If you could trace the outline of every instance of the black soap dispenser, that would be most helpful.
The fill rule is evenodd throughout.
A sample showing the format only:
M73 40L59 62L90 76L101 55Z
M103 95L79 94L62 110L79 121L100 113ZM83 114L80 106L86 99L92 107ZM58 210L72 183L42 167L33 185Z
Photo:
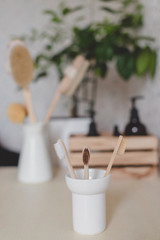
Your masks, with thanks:
M97 127L94 119L95 115L95 111L91 110L93 111L90 111L91 122L90 122L89 126L89 130L87 136L99 136L99 133L97 131Z
M117 136L121 135L119 131L119 129L118 125L115 125L113 129L113 136Z
M147 135L146 127L140 122L138 111L136 107L136 100L144 98L141 96L135 96L137 97L132 97L131 100L132 107L130 113L130 121L127 125L125 129L125 135L128 136L140 136Z

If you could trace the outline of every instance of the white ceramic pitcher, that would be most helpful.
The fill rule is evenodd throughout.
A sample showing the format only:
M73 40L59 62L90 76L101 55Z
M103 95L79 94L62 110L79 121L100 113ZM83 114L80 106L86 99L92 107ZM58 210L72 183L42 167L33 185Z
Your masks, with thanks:
M24 125L24 136L22 148L20 155L18 166L18 179L23 182L28 183L39 183L47 181L51 179L52 177L52 167L50 154L49 149L49 141L47 133L47 124L45 127L43 123L37 123L33 124L28 124Z

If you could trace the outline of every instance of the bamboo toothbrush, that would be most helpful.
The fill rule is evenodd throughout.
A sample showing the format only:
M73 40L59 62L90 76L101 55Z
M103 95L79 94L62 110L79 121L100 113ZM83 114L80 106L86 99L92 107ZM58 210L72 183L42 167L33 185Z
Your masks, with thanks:
M83 158L84 170L84 179L89 179L89 169L88 165L90 158L90 151L88 147L86 147L88 146L84 147L82 154Z
M68 170L71 177L72 178L76 178L76 176L71 164L68 152L63 141L60 138L55 145L54 143L54 147L57 155L60 160L65 160L67 165Z
M16 44L18 45L13 46L10 52L9 58L10 62L11 73L15 81L18 85L18 86L22 88L22 90L28 113L30 120L31 123L35 123L36 122L36 118L33 109L32 100L30 90L28 86L32 80L33 68L33 63L29 53L25 46L24 46L20 44Z
M71 96L75 91L82 80L84 75L87 70L87 69L89 66L89 62L86 60L85 60L83 56L80 55L76 57L71 66L68 67L65 73L66 74L59 85L57 90L52 100L48 110L47 114L45 118L44 123L47 124L52 114L59 99L62 94L65 94ZM71 88L71 92L70 90Z
M124 137L120 135L118 139L117 143L115 147L110 160L108 166L106 170L105 176L107 176L109 174L115 159L117 154L119 155L123 155L125 151L126 147L126 140L123 138Z

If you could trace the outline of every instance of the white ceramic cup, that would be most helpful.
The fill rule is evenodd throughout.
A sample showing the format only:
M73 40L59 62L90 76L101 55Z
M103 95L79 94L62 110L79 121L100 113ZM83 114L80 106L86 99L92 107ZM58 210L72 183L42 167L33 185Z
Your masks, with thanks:
M95 169L89 169L89 180L83 179L84 174L84 170L80 169L75 171L77 179L73 179L68 175L65 176L66 183L69 189L72 193L72 207L73 227L74 231L80 234L93 235L100 233L106 228L106 192L109 183L110 175L104 177L105 173L105 170Z
M47 137L47 127L46 125L45 127L43 123L37 123L33 124L28 124L24 125L24 136L23 143L20 155L18 166L18 179L23 182L28 183L39 183L47 181L51 179L52 177L52 166L50 157L49 146L49 140Z

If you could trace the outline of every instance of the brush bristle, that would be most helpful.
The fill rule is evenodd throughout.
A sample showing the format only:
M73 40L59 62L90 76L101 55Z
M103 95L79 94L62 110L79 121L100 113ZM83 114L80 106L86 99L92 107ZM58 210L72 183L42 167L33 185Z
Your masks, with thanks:
M126 139L123 138L119 147L118 152L119 155L123 155L126 149L126 145L127 145Z
M57 143L54 144L54 147L57 155L60 160L63 160L65 156L64 153L63 149L61 145L60 140L58 140Z
M15 45L17 46L13 47L10 53L10 62L11 72L14 79L19 86L23 88L27 86L32 81L33 67L33 62L28 51L24 46L20 45Z
M18 39L13 39L15 40L11 40L7 46L6 53L6 59L5 66L7 73L11 74L10 59L10 54L12 50L16 45L20 45L25 46L23 42L22 41Z
M83 151L83 161L84 165L88 165L90 157L90 151L88 147L85 147Z
M72 96L75 92L79 85L80 85L84 78L84 76L88 68L90 63L88 62L90 61L85 60L81 66L77 71L77 73L74 79L72 79L72 80L68 86L68 88L66 90L65 95L70 96Z

